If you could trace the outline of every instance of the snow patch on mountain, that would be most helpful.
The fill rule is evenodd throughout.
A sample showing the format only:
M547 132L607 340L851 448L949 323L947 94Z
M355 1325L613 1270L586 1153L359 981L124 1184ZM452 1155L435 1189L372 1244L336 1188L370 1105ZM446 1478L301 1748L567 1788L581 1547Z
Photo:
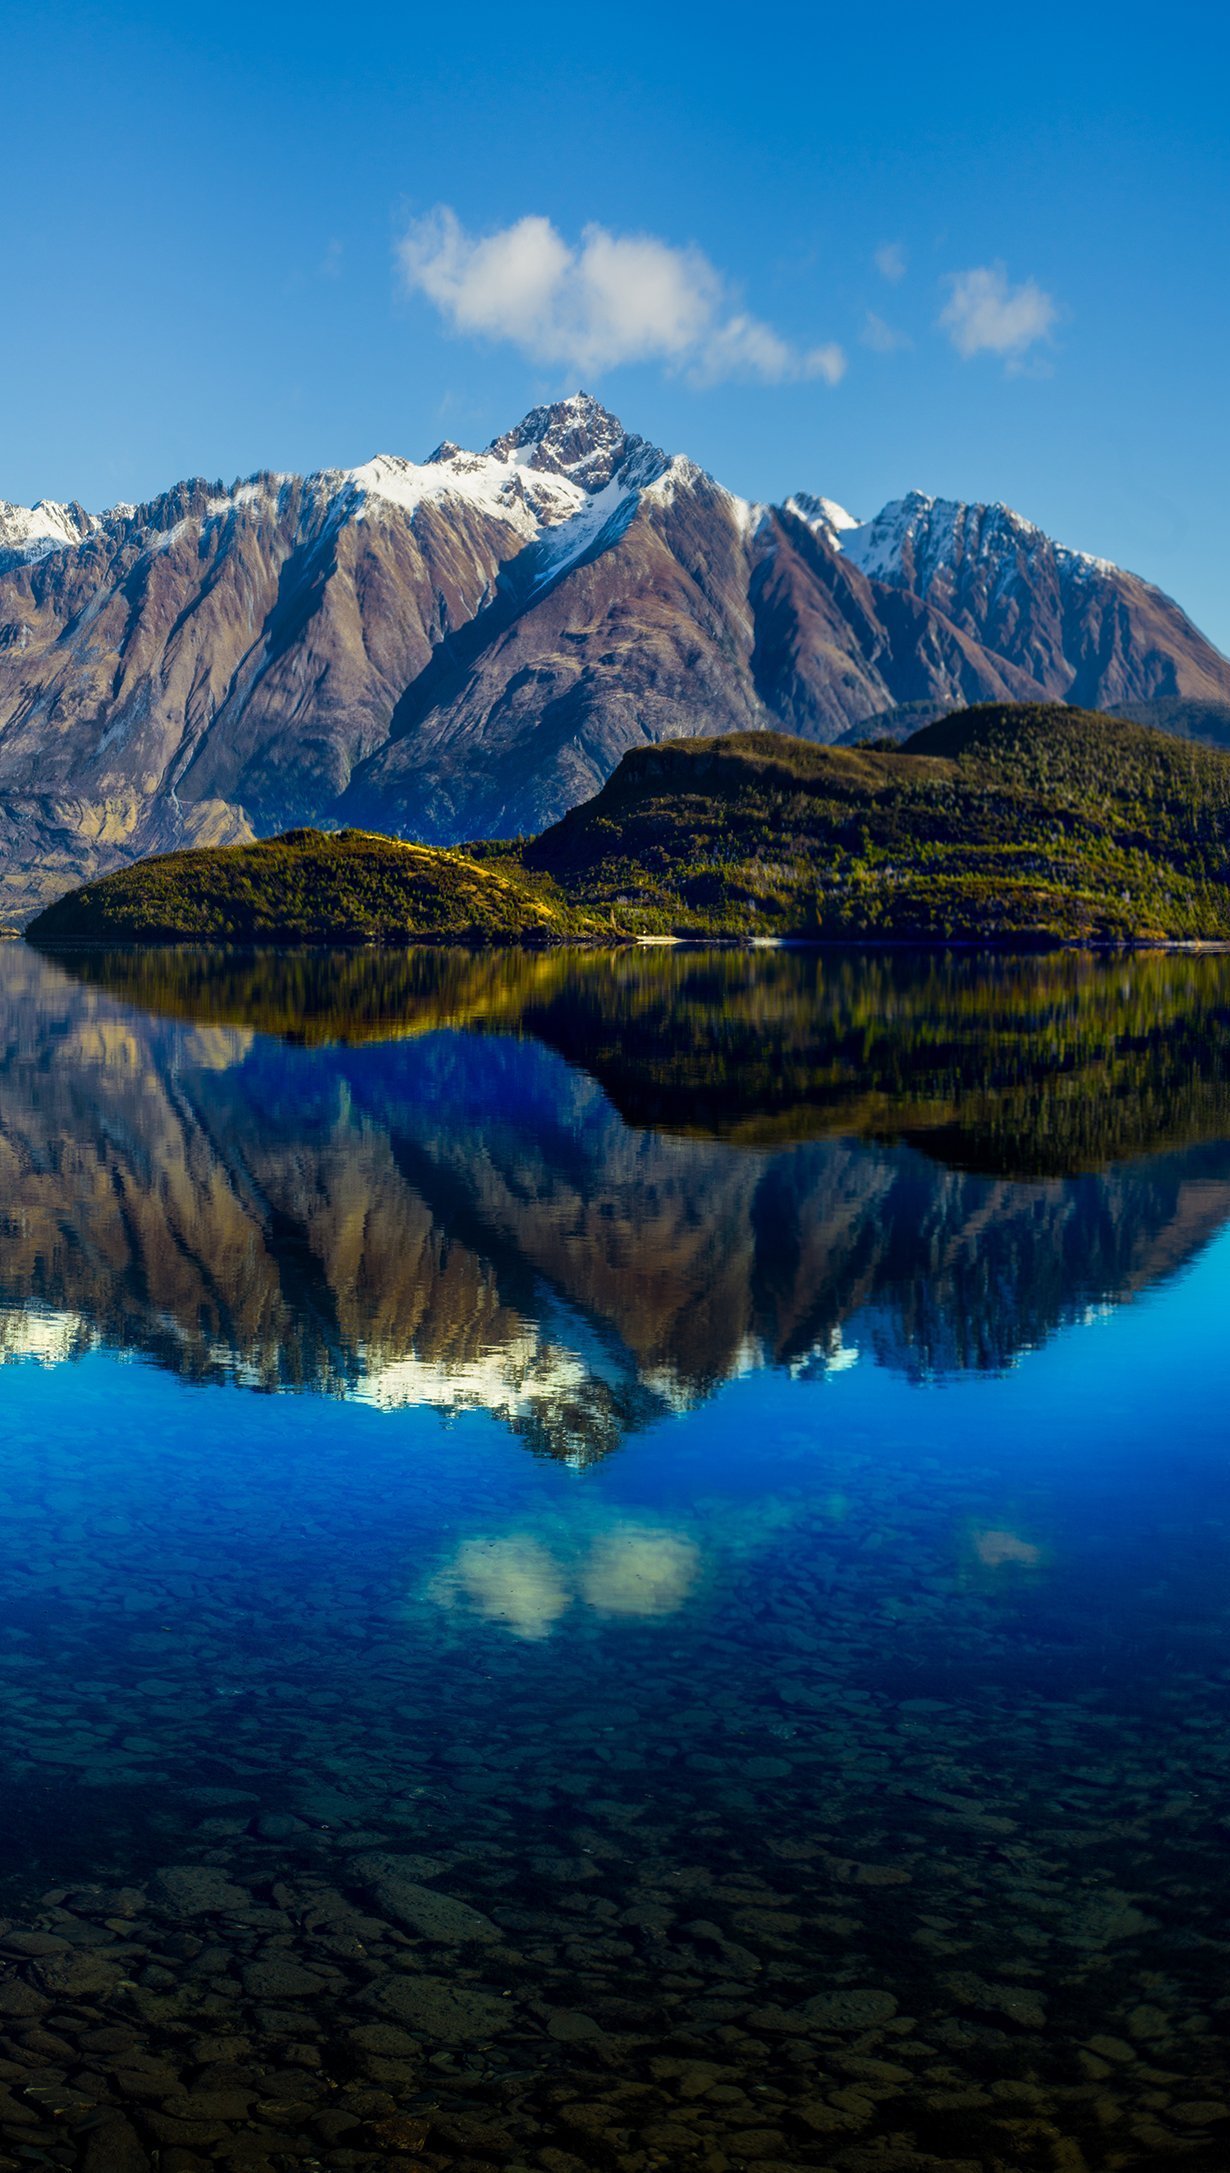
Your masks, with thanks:
M533 587L541 588L595 548L613 540L631 518L642 495L652 491L665 498L701 474L689 460L671 459L645 440L631 435L590 396L582 395L536 410L482 453L471 453L446 440L422 465L387 454L337 476L337 492L346 512L362 520L376 504L394 505L413 517L425 503L464 503L512 528L526 545L543 545L542 562Z
M1122 576L1127 569L1122 568L1115 562L1060 543L1051 542L1058 562L1078 575L1091 576L1095 574L1102 575Z
M442 456L420 465L392 455L381 455L353 470L338 472L336 479L338 497L348 501L343 509L359 520L380 504L394 506L413 516L425 503L460 502L513 528L525 542L535 541L545 528L570 519L589 502L587 492L563 476L541 474L513 460L441 447Z
M539 565L533 584L534 593L546 587L583 558L615 541L634 515L641 494L617 478L592 497L586 498L581 508L569 518L553 526L542 540Z
M800 520L814 532L823 535L841 549L839 538L862 527L859 520L833 499L798 491L785 500L785 510Z
M713 486L712 478L687 456L679 455L670 459L659 471L649 474L641 485L645 496L662 505L672 505L683 494L705 483L714 487L734 505L743 504L720 486Z
M208 500L205 511L206 519L226 517L237 509L273 501L281 487L293 479L282 475L252 477L246 482L235 484L229 491ZM130 507L123 510L131 514L135 509Z
M1054 542L1042 529L1001 502L988 505L946 500L916 490L888 504L868 523L851 523L833 534L831 541L868 577L906 587L925 598L938 580L970 562L983 562L1003 580L1032 567L1040 555L1051 554L1059 570L1078 577L1119 572L1112 563Z
M0 556L11 561L35 562L56 551L76 546L100 527L99 517L86 513L78 504L66 504L43 499L30 508L0 501Z

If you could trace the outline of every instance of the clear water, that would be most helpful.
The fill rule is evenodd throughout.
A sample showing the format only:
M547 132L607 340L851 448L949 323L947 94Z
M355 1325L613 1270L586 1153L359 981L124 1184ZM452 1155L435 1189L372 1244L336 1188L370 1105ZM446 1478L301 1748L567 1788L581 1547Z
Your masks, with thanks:
M1230 1674L1225 1316L1230 1287L1230 959L970 961L771 954L313 959L94 956L46 961L13 944L0 959L0 2164L182 2173L198 2168L813 2168L1017 2173L1230 2163L1226 1697Z

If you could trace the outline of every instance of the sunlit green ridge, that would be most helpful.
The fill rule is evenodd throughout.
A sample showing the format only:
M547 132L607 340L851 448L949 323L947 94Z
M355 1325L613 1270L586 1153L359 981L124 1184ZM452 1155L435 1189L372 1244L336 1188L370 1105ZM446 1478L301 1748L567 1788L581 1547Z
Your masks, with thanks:
M919 732L901 749L823 747L768 732L672 742L630 753L601 791L535 840L451 849L413 846L361 832L296 831L266 843L163 855L89 884L40 913L29 932L39 941L274 943L615 940L643 935L1080 945L1230 940L1230 755L1119 720L1055 706L1008 705L963 711Z

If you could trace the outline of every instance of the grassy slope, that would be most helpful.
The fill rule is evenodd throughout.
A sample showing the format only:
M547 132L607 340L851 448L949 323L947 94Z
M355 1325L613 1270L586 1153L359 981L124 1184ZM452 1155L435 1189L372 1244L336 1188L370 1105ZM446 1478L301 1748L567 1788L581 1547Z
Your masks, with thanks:
M265 844L164 856L91 884L43 913L30 930L40 940L318 943L363 941L547 939L656 933L1039 942L1230 939L1230 755L1114 718L1052 706L1009 705L967 710L925 728L900 749L822 747L768 732L668 743L629 754L600 793L534 841L446 850L406 845L365 832L296 832Z
M280 943L403 942L409 939L496 940L548 939L586 931L585 915L574 914L550 883L528 874L513 860L489 857L480 865L463 852L406 844L367 832L298 830L264 843L159 856L103 878L58 901L37 918L29 932L47 941Z
M968 710L923 729L900 750L825 748L766 734L673 743L628 757L601 793L525 849L526 865L554 875L566 893L645 931L702 926L719 933L1069 941L1230 937L1230 759L1218 752L1107 717L1055 707L1003 706Z

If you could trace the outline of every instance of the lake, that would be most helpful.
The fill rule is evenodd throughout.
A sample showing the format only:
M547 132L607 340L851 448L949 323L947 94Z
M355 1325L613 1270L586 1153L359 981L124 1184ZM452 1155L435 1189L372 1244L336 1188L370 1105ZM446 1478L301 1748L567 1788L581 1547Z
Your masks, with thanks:
M1230 958L716 952L61 955L0 947L0 2166L173 2173L210 2168L785 2173L1070 2173L1230 2163L1230 1614L1227 1390L1230 1373Z

